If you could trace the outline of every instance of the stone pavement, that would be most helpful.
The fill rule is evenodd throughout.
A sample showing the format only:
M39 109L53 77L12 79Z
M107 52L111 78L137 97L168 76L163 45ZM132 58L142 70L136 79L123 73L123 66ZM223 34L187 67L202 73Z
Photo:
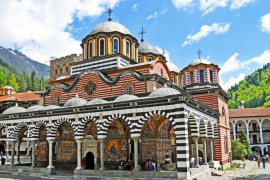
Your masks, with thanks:
M223 171L225 172L223 176L220 177L216 176L209 177L209 179L207 180L262 180L270 180L270 163L266 163L266 169L262 168L262 162L260 168L258 168L258 165L256 161L250 161L248 160L244 162L242 161L235 161L237 162L244 163L246 164L245 169L239 168L241 169L235 170L227 170Z

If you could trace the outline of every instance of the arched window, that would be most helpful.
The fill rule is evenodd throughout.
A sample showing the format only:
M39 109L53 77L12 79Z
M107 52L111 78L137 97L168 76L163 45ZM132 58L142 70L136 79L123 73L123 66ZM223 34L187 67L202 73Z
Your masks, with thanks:
M92 41L89 41L88 50L88 57L89 59L92 58Z
M194 78L193 71L191 71L190 74L190 83L193 84L194 82Z
M178 78L178 85L181 86L181 79L179 75Z
M142 63L141 57L138 57L138 63Z
M153 61L153 57L149 56L148 58L148 62Z
M54 105L60 105L61 101L61 96L59 94L55 96L54 99Z
M172 80L175 84L174 78L174 75L171 75Z
M116 37L114 37L113 40L113 54L119 53L119 39Z
M200 70L199 73L200 71L200 83L204 83L204 70Z
M101 56L105 55L105 37L104 39L103 37L99 39L99 56Z
M130 58L131 56L131 44L129 40L126 40L126 56Z
M124 94L133 94L133 89L132 85L126 85L124 90Z

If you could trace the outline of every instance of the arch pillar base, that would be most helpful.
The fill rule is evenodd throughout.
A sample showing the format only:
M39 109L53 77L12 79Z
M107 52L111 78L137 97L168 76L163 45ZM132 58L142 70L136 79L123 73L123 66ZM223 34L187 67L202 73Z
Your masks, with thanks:
M47 167L45 170L45 174L48 175L56 175L56 171L54 167Z

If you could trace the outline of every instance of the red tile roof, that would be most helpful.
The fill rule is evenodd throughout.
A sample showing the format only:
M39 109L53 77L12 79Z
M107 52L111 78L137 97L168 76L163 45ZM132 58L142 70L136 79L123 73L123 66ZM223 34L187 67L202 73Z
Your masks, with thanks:
M3 101L39 101L39 96L36 94L32 92L26 92L22 93L18 93L2 96L0 96L0 102Z
M267 108L252 108L236 109L229 109L229 116L230 118L241 117L251 117L266 116L270 116L270 109L269 107Z

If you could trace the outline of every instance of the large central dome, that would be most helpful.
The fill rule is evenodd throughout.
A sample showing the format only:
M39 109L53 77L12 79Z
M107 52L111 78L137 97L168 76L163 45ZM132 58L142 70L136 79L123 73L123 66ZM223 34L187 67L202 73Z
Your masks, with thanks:
M107 32L119 32L123 34L127 34L131 35L130 31L124 26L119 23L110 21L106 22L105 22L98 25L94 28L93 29L90 33L89 35L93 35L101 32L109 33Z
M141 53L149 53L160 54L159 50L154 46L148 43L146 43L143 41L142 41L139 46L138 48L138 52Z

